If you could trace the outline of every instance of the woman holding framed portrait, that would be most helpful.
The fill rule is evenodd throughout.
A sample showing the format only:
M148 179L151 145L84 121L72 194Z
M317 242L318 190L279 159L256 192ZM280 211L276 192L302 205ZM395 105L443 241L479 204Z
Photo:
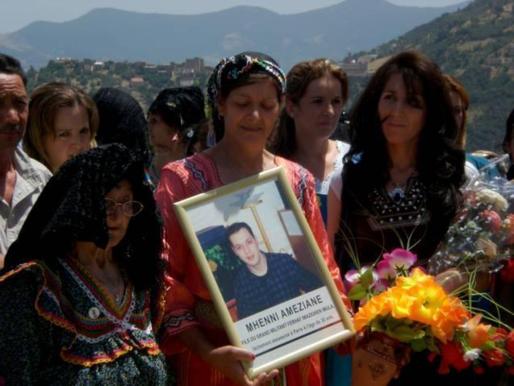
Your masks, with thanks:
M262 374L251 380L245 374L240 361L252 361L254 357L251 352L230 345L217 316L208 290L174 213L173 204L184 199L281 165L286 170L287 178L299 202L341 296L345 295L338 268L331 254L327 237L317 203L313 177L303 168L296 164L276 156L265 149L268 138L275 126L278 118L285 86L285 77L277 63L267 55L248 52L224 59L218 64L209 80L208 96L218 143L213 148L167 165L162 170L160 183L156 193L156 198L164 217L168 265L167 273L169 287L163 328L161 332L161 348L178 372L178 385L258 385L267 383L278 375L277 370ZM315 354L286 367L284 373L288 385L323 385L323 379L319 354Z

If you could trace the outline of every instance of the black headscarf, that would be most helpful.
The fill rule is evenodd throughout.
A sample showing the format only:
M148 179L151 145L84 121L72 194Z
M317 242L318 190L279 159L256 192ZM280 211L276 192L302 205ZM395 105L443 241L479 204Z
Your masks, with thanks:
M158 114L168 126L175 128L180 131L188 128L205 120L204 103L204 97L200 88L195 86L189 87L180 87L163 89L152 103L149 108L148 112Z
M89 241L94 243L100 248L105 248L108 241L108 233L106 221L105 195L124 178L130 182L135 200L140 201L144 207L143 211L131 219L125 237L113 250L114 257L120 266L126 270L133 284L140 288L153 288L160 274L161 224L151 190L145 183L143 163L135 158L125 146L118 144L112 144L92 149L75 157L64 164L48 182L25 222L17 240L11 245L5 260L5 270L11 269L22 263L32 260L42 260L50 262L58 257L65 258L69 257L76 241Z
M147 125L144 113L138 102L130 95L118 89L112 88L101 88L93 97L98 109L99 117L99 126L96 138L99 145L114 143L119 143L124 145L132 151L136 157L140 160L148 167L151 162L151 154L148 137Z

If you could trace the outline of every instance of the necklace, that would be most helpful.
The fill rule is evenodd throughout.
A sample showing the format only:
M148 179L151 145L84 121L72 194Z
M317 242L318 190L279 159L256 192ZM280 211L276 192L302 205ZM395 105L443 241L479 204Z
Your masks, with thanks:
M388 192L388 195L396 202L398 202L405 198L406 190L408 183L410 179L415 173L414 168L410 167L401 172L396 171L394 174L391 169L391 178L389 184L391 188ZM396 182L401 181L403 182Z
M399 184L392 182L393 186L393 189L388 192L389 196L396 202L400 201L401 200L405 197L405 184Z

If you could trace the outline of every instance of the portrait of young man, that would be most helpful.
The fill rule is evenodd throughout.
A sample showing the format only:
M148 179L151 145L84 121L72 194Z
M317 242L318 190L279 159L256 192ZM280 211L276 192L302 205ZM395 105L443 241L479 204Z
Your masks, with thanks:
M243 264L236 273L234 281L234 289L238 318L242 319L323 286L322 281L315 275L303 267L290 254L284 253L264 252L259 248L259 244L251 227L246 222L236 222L226 228L228 244L235 255Z

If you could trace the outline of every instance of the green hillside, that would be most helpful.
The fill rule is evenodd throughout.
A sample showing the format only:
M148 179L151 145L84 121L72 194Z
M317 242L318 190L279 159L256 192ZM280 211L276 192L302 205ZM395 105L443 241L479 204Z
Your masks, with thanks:
M454 13L444 15L431 22L421 26L398 38L367 53L375 54L379 57L387 56L406 49L416 49L422 51L438 63L444 71L456 76L465 86L470 95L471 105L468 114L468 150L483 149L499 150L503 137L506 118L514 106L514 0L476 0L465 8ZM354 57L363 56L362 52Z
M171 87L196 85L203 88L212 70L210 66L205 66L203 60L198 58L188 59L183 63L172 63L165 65L156 65L143 62L120 62L108 61L104 62L87 59L77 60L62 58L63 59L52 60L44 67L37 70L31 67L27 73L29 92L37 86L52 81L59 81L69 83L82 88L92 96L100 87L112 87L121 89L130 94L141 104L145 111L161 89Z

